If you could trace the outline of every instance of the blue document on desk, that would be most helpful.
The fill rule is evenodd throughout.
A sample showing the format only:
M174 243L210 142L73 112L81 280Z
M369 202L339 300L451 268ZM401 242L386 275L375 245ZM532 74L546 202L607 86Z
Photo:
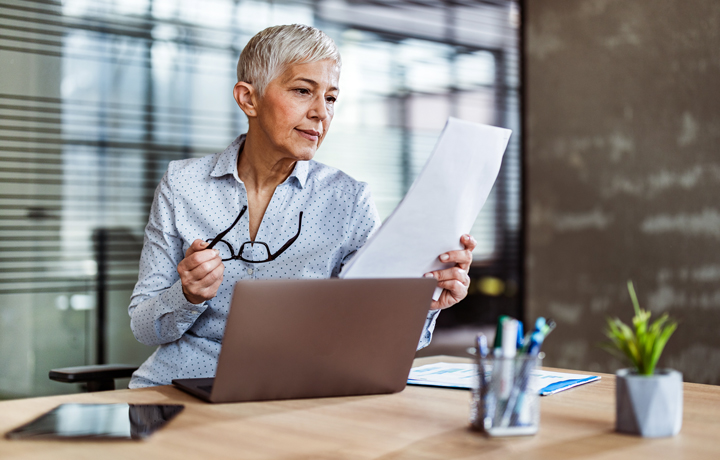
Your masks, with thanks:
M442 362L415 367L411 371L407 383L413 385L432 386L465 389L471 389L477 382L476 372L477 366L471 363L448 363ZM567 373L548 371L537 369L531 375L530 389L543 396L547 396L584 384L599 380L600 376Z

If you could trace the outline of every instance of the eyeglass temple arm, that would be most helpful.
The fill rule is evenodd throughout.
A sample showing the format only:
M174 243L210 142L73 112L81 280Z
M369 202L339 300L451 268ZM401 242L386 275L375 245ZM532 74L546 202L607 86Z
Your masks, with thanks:
M205 249L212 249L219 241L223 239L226 234L233 229L235 225L236 225L247 210L247 206L243 206L238 216L231 226L217 235L210 243Z
M277 257L296 241L299 236L301 231L303 211L299 212L299 219L298 230L295 236L286 242L280 249L270 256L270 260L274 260Z

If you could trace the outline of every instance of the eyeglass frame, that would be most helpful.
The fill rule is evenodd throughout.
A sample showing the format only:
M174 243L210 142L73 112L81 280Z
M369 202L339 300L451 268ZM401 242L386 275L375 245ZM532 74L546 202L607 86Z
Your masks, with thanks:
M247 241L242 244L237 255L236 255L232 245L223 239L237 224L247 210L247 204L241 210L238 216L232 224L225 230L219 233L215 238L211 240L209 244L206 249L212 249L220 242L224 243L230 251L231 257L226 259L222 259L223 262L234 260L240 260L249 263L264 263L272 261L278 257L294 243L300 235L301 231L303 211L299 213L298 232L282 246L279 250L274 253L271 252L269 247L266 243L257 241ZM244 247L248 244L259 244L264 246L268 255L268 259L260 261L250 260L243 257Z

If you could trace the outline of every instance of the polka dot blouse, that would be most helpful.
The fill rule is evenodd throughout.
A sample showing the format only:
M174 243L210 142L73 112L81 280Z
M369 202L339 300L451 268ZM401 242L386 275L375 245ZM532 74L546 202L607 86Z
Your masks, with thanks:
M299 213L303 211L301 233L297 240L275 260L257 265L235 259L225 262L224 278L215 298L199 304L192 304L184 296L176 268L195 239L210 240L231 225L248 202L246 188L237 173L238 152L245 138L242 134L223 152L200 158L172 162L157 189L145 233L138 280L129 305L132 332L142 344L159 346L133 376L129 388L168 384L175 378L214 377L234 285L240 279L287 279L336 277L342 267L380 225L380 220L366 183L356 181L341 171L314 161L298 161L290 176L275 189L255 239L264 242L275 252L298 232ZM249 239L248 214L247 212L224 238L236 251ZM430 312L418 349L426 346L430 341L437 313ZM267 256L262 245L247 245L244 257L251 260L264 260ZM215 247L225 251L223 243Z

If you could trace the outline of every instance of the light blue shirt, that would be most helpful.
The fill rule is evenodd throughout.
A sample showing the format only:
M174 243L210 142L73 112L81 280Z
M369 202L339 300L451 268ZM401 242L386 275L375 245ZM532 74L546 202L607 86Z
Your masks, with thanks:
M336 277L343 266L381 224L367 184L353 179L341 171L314 161L298 161L291 175L276 188L256 235L256 241L265 242L274 253L298 232L299 212L303 212L300 237L274 261L253 264L233 259L226 262L223 280L215 298L199 304L192 304L184 296L176 268L195 239L210 240L233 223L243 207L248 204L246 187L237 174L238 153L244 141L243 134L222 152L201 158L171 162L156 191L145 234L138 279L129 308L132 332L142 344L160 346L134 374L129 386L135 388L171 383L172 378L214 377L234 285L240 279L287 279ZM248 213L235 226L224 238L237 252L243 243L250 240ZM418 348L429 345L438 311L430 311ZM266 257L264 247L246 244L245 259L262 260Z

